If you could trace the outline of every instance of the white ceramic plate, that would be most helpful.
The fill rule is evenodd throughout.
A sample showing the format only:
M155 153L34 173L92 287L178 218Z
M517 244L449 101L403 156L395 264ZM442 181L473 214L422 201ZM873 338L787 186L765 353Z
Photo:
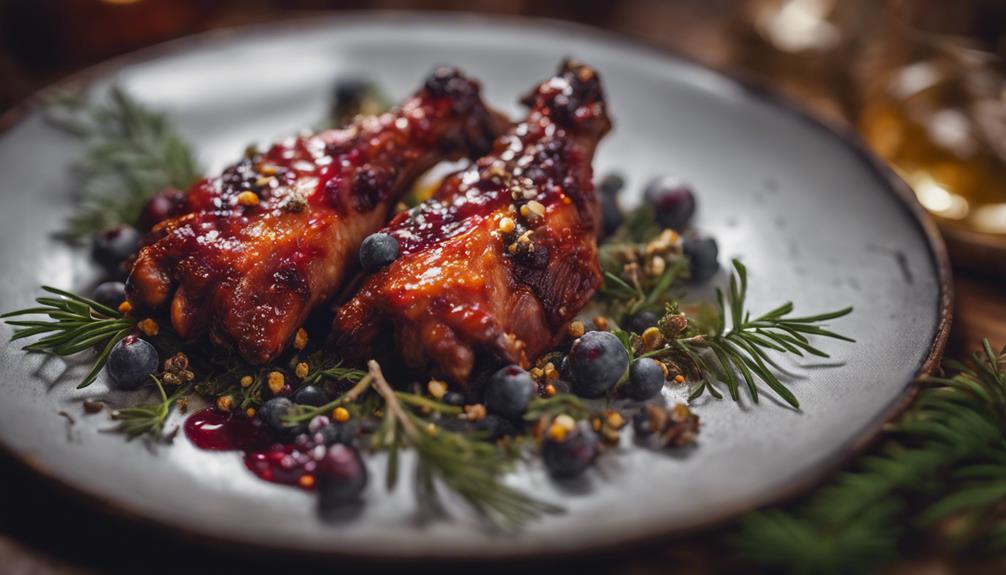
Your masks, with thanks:
M800 311L824 311L853 304L856 312L832 325L859 343L824 342L833 360L789 363L791 387L803 403L799 412L765 398L760 405L703 399L695 406L704 423L698 447L679 454L657 453L625 445L574 488L556 486L538 466L524 467L510 481L569 509L511 537L490 532L461 507L450 521L425 522L418 516L408 480L388 495L381 480L371 481L361 515L337 525L318 520L311 494L260 481L244 469L238 454L199 452L183 438L157 451L100 430L111 426L105 415L79 416L68 434L60 409L79 415L84 397L109 395L103 381L77 392L74 377L58 379L66 366L4 345L0 361L0 441L12 455L30 463L38 472L132 516L212 540L289 551L388 558L521 557L599 549L708 525L808 487L847 457L906 401L913 377L933 364L946 337L949 295L947 265L940 243L901 184L847 136L837 134L782 103L736 81L655 50L588 29L549 22L429 15L331 17L210 35L175 43L98 70L90 76L96 95L115 82L149 105L165 111L198 149L201 164L216 171L238 157L249 142L265 142L315 124L324 114L333 83L339 77L369 75L397 99L409 93L435 64L454 64L482 81L489 103L518 115L517 97L553 72L562 58L571 55L596 67L604 81L615 129L601 145L595 166L598 173L616 170L627 175L630 193L655 174L677 174L692 182L700 197L699 227L718 237L723 258L740 257L751 270L750 304L757 310L792 297ZM87 257L52 238L72 209L70 167L80 145L45 124L36 105L21 108L0 140L0 308L13 309L29 304L40 284L88 290L96 276ZM383 478L383 459L369 459L373 477Z

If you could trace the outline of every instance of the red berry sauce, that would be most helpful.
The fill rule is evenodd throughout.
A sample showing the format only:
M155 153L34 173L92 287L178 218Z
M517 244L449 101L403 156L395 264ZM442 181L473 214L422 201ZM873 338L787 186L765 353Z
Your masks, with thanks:
M324 450L318 450L311 444L299 445L279 442L271 431L263 427L259 421L232 414L210 407L193 414L186 421L184 427L185 436L198 448L209 451L242 451L246 468L265 481L311 489L315 486L316 455L323 455Z

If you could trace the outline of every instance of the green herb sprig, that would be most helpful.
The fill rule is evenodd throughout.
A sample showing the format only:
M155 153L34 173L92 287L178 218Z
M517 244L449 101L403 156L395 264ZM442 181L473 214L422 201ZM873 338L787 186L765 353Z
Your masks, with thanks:
M149 110L134 100L118 87L112 87L106 105L87 102L80 94L64 94L55 99L48 111L48 118L52 124L82 139L86 145L84 155L75 166L82 180L80 192L80 208L69 220L66 232L71 239L84 239L112 226L120 224L136 225L142 207L148 199L169 186L183 191L202 176L191 147L175 130L165 115Z
M657 225L652 209L642 206L628 215L626 223L616 231L614 235L599 245L598 251L604 282L595 299L609 316L619 322L644 310L657 311L673 300L672 291L689 277L689 260L684 254L680 235L670 230L663 230Z
M309 363L313 366L317 365L303 381L303 385L317 385L327 379L330 380L354 383L358 382L365 376L367 372L355 368L343 367L343 363L340 359L326 365L326 361L323 359L324 354L318 353L311 356Z
M180 386L172 395L168 395L160 379L152 375L151 377L155 383L159 393L160 401L152 404L145 404L116 410L112 412L112 418L120 422L114 430L126 435L129 440L139 437L147 437L156 442L164 438L163 432L166 421L177 401L191 391L191 385L187 384Z
M854 466L794 508L762 511L748 516L728 542L745 557L772 572L803 573L869 573L898 557L902 546L921 541L940 541L951 554L1006 554L1006 348L995 352L986 339L981 350L973 353L968 363L944 360L944 368L957 373L951 377L927 377L920 380L921 392L909 410L887 430L886 439Z
M741 385L745 386L752 400L757 403L759 399L758 381L762 382L793 408L799 408L799 402L793 393L783 385L772 370L780 368L771 354L815 355L822 358L829 355L811 343L809 336L825 337L850 342L855 340L821 327L821 323L848 315L852 307L810 316L791 317L794 307L791 301L754 318L746 306L748 282L746 266L734 259L728 293L717 290L717 310L706 326L690 319L686 329L679 333L681 323L666 321L679 314L676 304L669 306L663 325L668 342L666 346L639 356L672 359L700 379L690 395L690 402L707 392L718 400L723 397L716 385L717 380L724 383L731 398L739 402Z
M91 369L77 387L83 388L92 384L105 364L113 347L133 329L133 323L116 310L87 298L49 286L41 288L56 297L43 296L36 299L37 306L14 311L0 315L7 324L15 328L11 341L44 334L42 338L24 347L27 351L48 353L60 356L71 356L96 348L100 349ZM45 316L49 319L19 320L14 317L33 316Z
M501 476L513 469L513 457L493 443L472 438L466 433L451 431L431 424L414 411L389 385L376 362L372 361L368 364L372 385L383 400L384 417L380 427L372 439L372 447L389 450L389 462L386 483L390 490L396 485L398 474L398 451L408 445L416 451L418 458L415 474L415 486L419 500L435 508L441 508L437 485L440 484L461 497L470 506L493 525L504 530L515 530L544 514L561 512L562 508L536 499L501 482Z

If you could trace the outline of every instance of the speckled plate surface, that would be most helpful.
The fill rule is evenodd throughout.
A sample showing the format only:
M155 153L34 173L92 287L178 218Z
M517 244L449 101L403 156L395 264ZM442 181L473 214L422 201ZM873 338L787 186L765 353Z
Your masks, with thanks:
M908 400L911 379L932 366L942 349L949 320L949 276L943 247L900 181L865 154L855 140L829 130L782 103L736 81L646 47L596 31L551 22L400 14L326 18L188 39L97 70L87 77L97 94L117 82L141 100L168 112L185 136L197 144L201 164L216 171L238 156L249 142L264 142L313 124L323 116L333 81L340 76L370 75L397 98L409 93L435 64L455 64L481 80L490 103L517 115L517 97L553 72L561 58L572 55L595 66L603 76L616 128L600 147L596 170L624 172L632 194L654 174L678 174L694 184L700 196L699 227L718 237L724 257L740 257L751 269L751 306L763 309L788 297L807 313L854 305L855 313L832 324L859 343L824 342L834 359L790 363L788 380L804 406L797 412L767 398L759 405L702 399L695 407L705 423L697 448L672 455L623 446L576 486L556 486L536 464L523 468L509 480L569 509L514 536L491 533L461 507L449 521L427 521L417 512L408 480L388 495L379 479L368 487L365 506L357 516L335 524L320 522L308 493L259 481L244 469L238 454L199 452L183 438L155 450L102 431L111 425L106 415L81 415L83 398L111 396L103 380L84 391L73 390L79 367L23 353L15 346L0 347L0 445L45 476L138 519L219 542L290 551L390 559L523 557L601 549L706 526L808 488L850 455ZM97 276L87 257L52 238L72 209L70 164L80 152L79 144L43 123L37 106L27 104L6 117L0 155L0 309L27 306L42 283L86 291ZM382 477L384 461L379 456L368 461L374 477ZM57 413L63 409L76 417L72 427Z

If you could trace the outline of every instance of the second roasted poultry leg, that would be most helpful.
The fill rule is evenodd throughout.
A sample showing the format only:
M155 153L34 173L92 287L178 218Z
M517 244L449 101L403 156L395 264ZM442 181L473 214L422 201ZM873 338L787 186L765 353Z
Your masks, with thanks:
M169 308L172 325L183 338L196 338L208 333L214 342L233 345L249 363L265 363L278 355L314 307L332 297L355 262L361 240L384 224L390 208L423 172L442 160L484 154L503 123L481 102L478 84L452 69L439 69L428 78L423 87L396 110L377 117L360 118L347 128L283 140L264 153L253 153L218 176L196 183L186 195L186 214L155 226L137 257L127 284L130 302L145 309Z
M556 344L571 319L586 304L601 282L596 243L599 211L592 180L591 162L597 143L610 128L598 76L589 66L567 62L558 73L526 98L530 111L525 121L511 127L473 167L448 177L432 199L395 217L383 231L398 239L401 255L396 261L367 279L357 295L337 310L331 342L338 352L352 359L365 359L381 336L393 332L397 351L408 368L433 367L433 371L461 384L467 382L480 352L495 359L524 365Z

